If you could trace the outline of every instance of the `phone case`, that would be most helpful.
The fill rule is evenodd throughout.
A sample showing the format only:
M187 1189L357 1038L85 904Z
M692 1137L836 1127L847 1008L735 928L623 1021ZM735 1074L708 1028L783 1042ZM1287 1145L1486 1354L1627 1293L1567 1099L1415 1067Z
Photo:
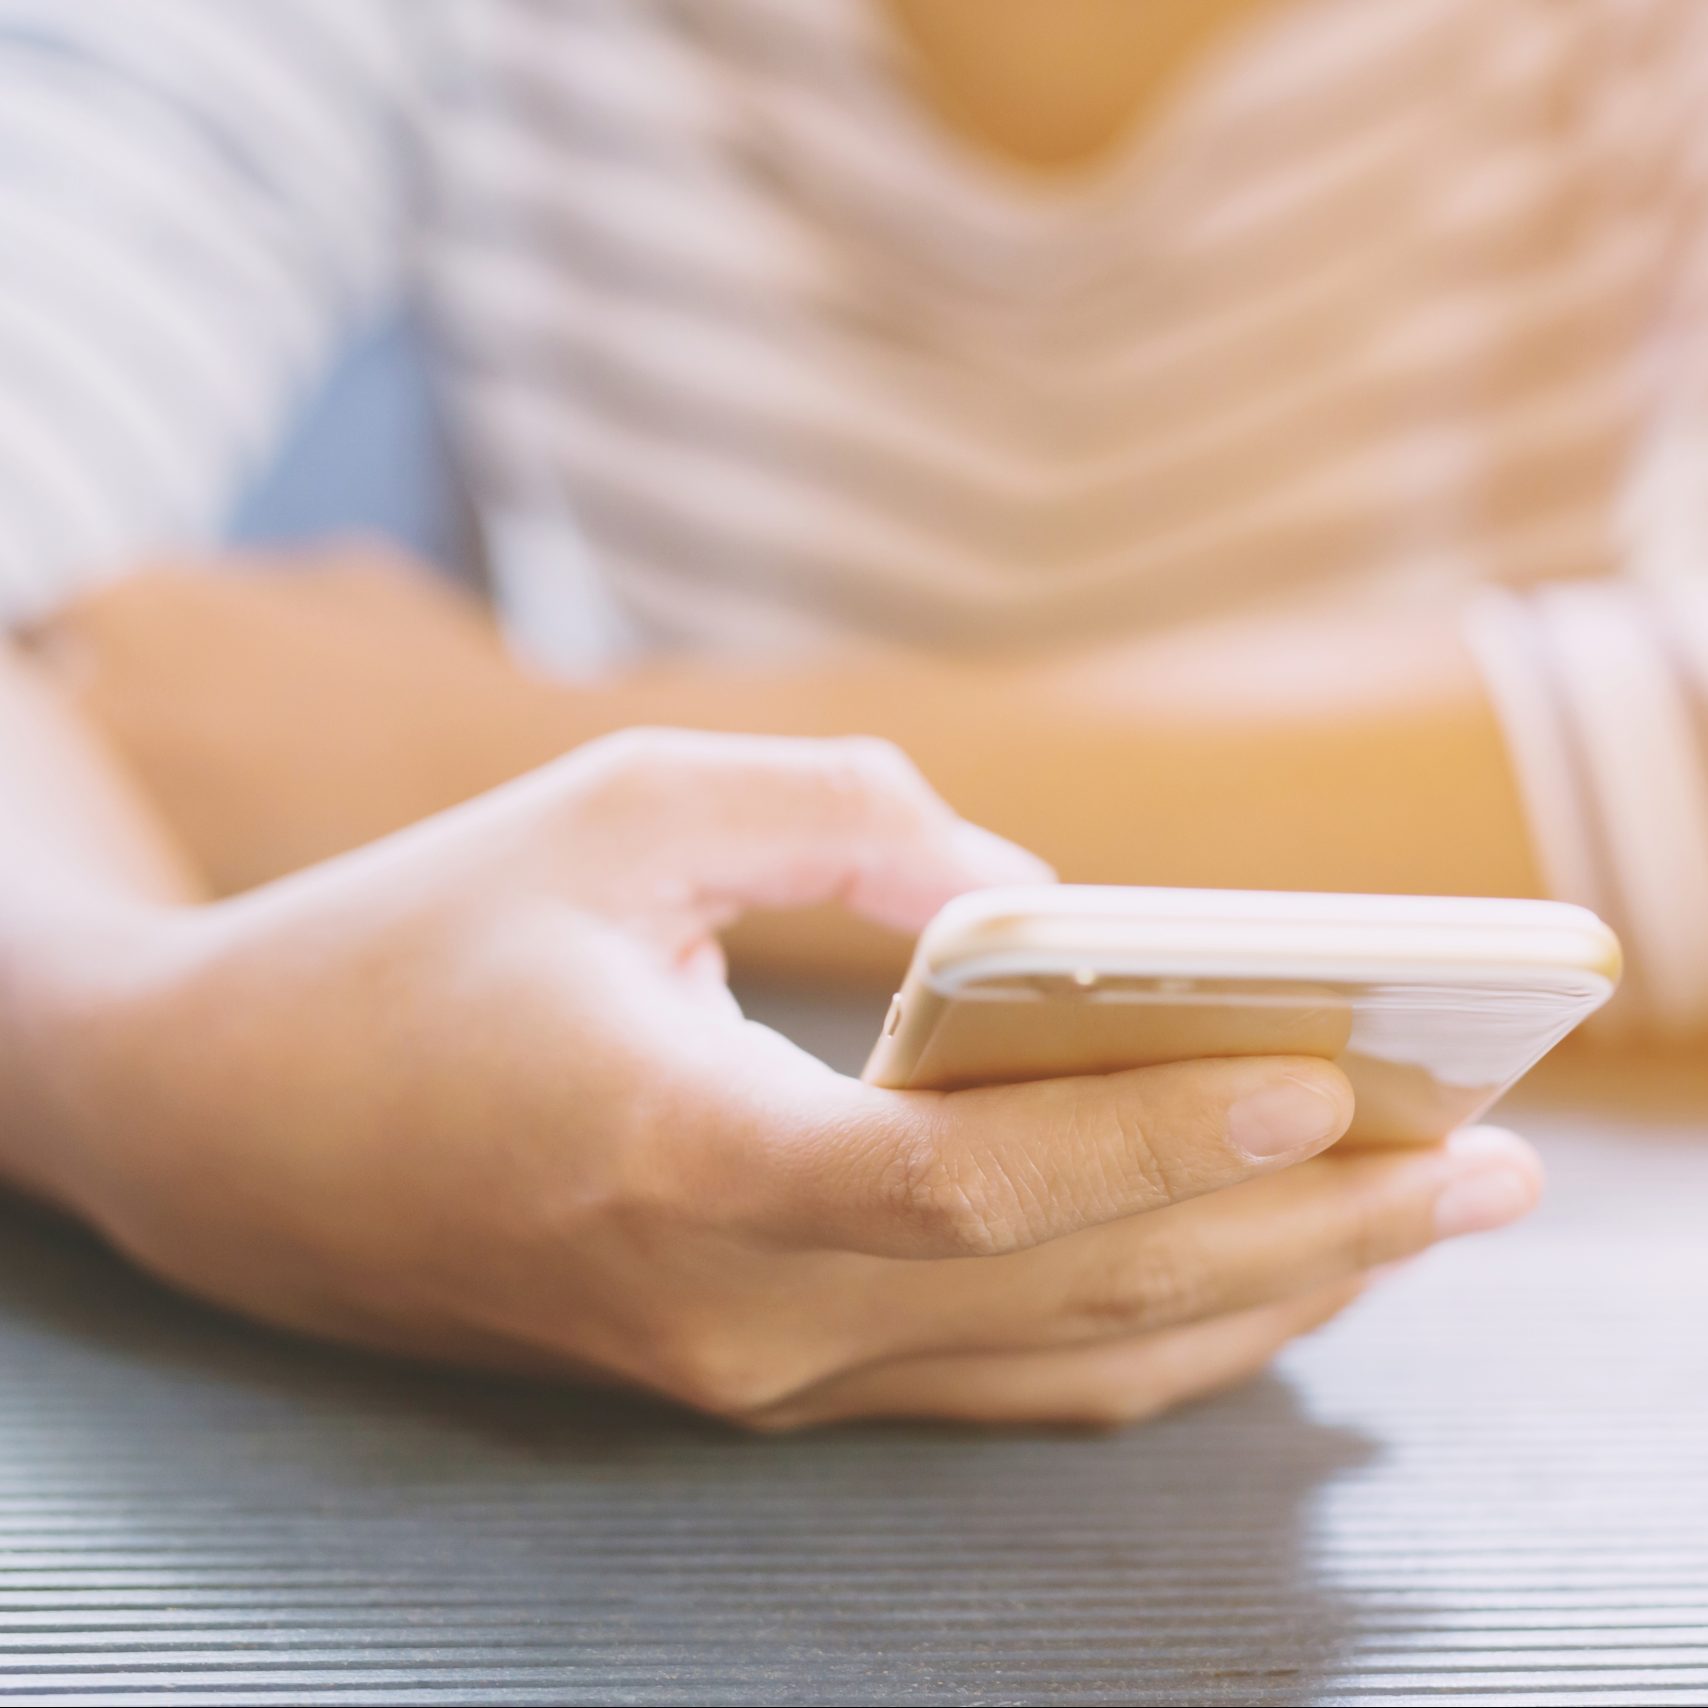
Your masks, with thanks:
M889 1087L942 1090L1123 1069L1202 1057L1302 1054L1335 1060L1352 1080L1359 1106L1350 1138L1370 1143L1430 1140L1476 1117L1535 1062L1608 999L1619 980L1620 950L1612 932L1587 909L1540 901L1044 886L975 893L952 902L925 931L866 1070L867 1080Z

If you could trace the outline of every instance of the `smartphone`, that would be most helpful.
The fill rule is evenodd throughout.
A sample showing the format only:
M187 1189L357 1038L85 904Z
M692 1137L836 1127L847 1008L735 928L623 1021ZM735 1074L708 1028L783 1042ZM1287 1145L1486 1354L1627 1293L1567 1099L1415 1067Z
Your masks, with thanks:
M1358 1110L1349 1138L1362 1142L1424 1142L1475 1118L1613 993L1620 975L1620 947L1609 927L1583 907L1544 901L1058 885L987 890L954 899L927 925L864 1073L868 1081L891 1088L949 1089L1106 1072L1195 1058L1295 1054L1331 1059L1348 1073Z

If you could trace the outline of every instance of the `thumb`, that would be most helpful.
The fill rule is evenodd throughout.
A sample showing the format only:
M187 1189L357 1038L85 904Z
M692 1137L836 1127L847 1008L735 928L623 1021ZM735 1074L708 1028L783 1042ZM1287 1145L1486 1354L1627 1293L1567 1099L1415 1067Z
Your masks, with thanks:
M560 774L576 800L578 875L613 904L690 913L710 930L747 908L798 908L838 899L873 922L916 931L951 897L977 887L1052 882L1052 870L1034 855L956 815L897 746L872 738L807 739L741 736L670 730L630 730L578 749Z
M839 1082L830 1090L840 1106L829 1123L803 1114L785 1126L775 1154L786 1159L788 1191L778 1200L779 1226L792 1238L883 1256L938 1258L1005 1253L1216 1191L1316 1155L1344 1133L1353 1113L1352 1089L1337 1067L1313 1057L1203 1059L1090 1076L937 1093L889 1092Z

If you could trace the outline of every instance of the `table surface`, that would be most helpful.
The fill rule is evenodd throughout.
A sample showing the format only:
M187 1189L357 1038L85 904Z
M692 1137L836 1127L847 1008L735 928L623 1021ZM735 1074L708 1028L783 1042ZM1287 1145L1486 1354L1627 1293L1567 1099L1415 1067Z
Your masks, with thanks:
M1708 1171L1708 1073L1629 1068L1614 1077L1555 1076L1514 1112L1546 1144L1555 1182L1545 1211L1515 1234L1446 1250L1413 1267L1247 1389L1121 1436L877 1428L754 1440L633 1403L417 1372L293 1344L170 1298L74 1234L11 1210L0 1214L0 1701L339 1703L1708 1703ZM782 1017L803 1041L844 1062L871 1033L870 1015L797 1005Z

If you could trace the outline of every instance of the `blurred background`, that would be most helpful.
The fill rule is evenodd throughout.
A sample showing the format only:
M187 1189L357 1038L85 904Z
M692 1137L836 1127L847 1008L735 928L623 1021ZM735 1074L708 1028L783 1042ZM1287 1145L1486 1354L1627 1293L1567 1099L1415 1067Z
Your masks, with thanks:
M1038 850L1071 880L1173 885L1551 896L1592 906L1618 929L1637 971L1620 1025L1679 1040L1708 1028L1708 217L1708 9L1690 0L1239 0L970 4L965 0L766 0L228 7L13 3L0 11L13 321L0 321L12 458L0 461L0 614L84 647L89 709L223 890L390 830L609 730L641 722L803 735L871 733L898 743L960 812ZM196 742L244 696L251 736L294 718L296 797ZM488 599L485 607L352 590L374 557L356 537L385 541ZM348 750L351 730L428 782L382 803ZM217 547L304 547L260 560L303 575L224 575ZM808 932L798 965L854 966L859 954Z
M232 544L246 546L302 545L331 535L370 534L388 539L471 587L479 583L479 542L474 516L431 383L421 329L409 312L396 308L360 330L340 350L309 401L288 424L278 446L239 501L226 537Z

